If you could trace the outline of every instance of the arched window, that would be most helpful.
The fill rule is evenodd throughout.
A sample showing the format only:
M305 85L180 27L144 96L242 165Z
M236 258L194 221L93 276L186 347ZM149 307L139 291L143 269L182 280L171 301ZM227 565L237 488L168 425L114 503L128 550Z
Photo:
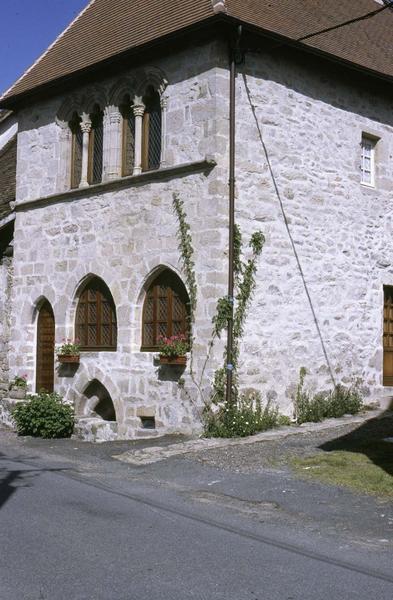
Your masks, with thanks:
M115 306L109 289L101 279L97 278L93 278L87 283L80 296L77 308L76 317L75 337L79 340L81 350L116 350L117 342L117 327Z
M189 311L189 298L185 286L179 277L167 268L157 276L148 289L145 298L143 310L142 350L156 350L159 343L160 336L171 337L169 336L183 334L188 335L189 331L188 321Z
M145 106L145 110L143 118L142 149L142 171L158 169L160 165L161 153L161 112L160 95L151 87L149 87L146 94L143 98L143 102Z
M92 124L89 139L89 154L88 177L89 184L93 184L100 183L102 179L103 159L103 113L97 105L94 110L90 115Z
M71 169L71 188L77 188L79 185L81 180L82 164L82 156L83 138L83 134L80 126L81 120L79 116L75 113L72 118L69 124L70 129L72 134Z
M133 174L134 162L135 138L135 118L129 97L126 97L123 104L120 106L120 110L122 117L122 176L127 176Z

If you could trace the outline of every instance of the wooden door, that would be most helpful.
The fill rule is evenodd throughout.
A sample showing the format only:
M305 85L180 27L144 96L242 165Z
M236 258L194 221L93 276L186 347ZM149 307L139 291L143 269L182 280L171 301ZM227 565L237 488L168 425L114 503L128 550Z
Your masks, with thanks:
M383 340L383 385L389 386L393 386L393 286L384 286L384 317Z
M55 323L53 311L49 302L45 300L39 311L37 326L37 349L36 358L37 362L36 375L36 392L43 390L49 392L53 392L54 382L54 358L55 336Z

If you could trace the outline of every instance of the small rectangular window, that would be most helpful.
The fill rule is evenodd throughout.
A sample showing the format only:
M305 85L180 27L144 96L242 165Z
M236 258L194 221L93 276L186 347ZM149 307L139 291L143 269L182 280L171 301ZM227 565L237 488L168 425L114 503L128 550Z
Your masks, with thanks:
M375 150L377 139L363 134L361 144L361 183L365 185L375 187Z

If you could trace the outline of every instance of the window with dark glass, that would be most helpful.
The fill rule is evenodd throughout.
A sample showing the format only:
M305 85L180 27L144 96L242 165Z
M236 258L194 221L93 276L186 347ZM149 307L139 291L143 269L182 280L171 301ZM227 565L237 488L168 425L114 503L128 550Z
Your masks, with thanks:
M160 96L151 86L143 99L145 106L145 110L143 118L142 147L142 171L158 169L160 165L161 153L161 111Z
M122 176L127 176L132 174L134 166L135 131L135 120L134 113L131 106L131 102L126 103L120 109L123 121L122 130Z
M181 334L189 335L189 298L185 286L179 277L171 271L167 269L160 273L150 286L146 294L143 310L142 350L156 350L161 336L168 337Z
M110 292L107 286L98 278L91 279L82 292L80 296L77 308L75 334L76 339L79 339L81 350L95 349L96 350L115 350L117 343L117 327L115 306Z
M100 183L102 179L103 159L103 114L99 107L96 107L90 116L92 124L89 139L89 154L88 177L89 184L93 184Z
M80 125L81 120L79 116L75 114L69 124L72 134L71 169L71 188L76 188L80 185L82 166L82 156L83 134Z

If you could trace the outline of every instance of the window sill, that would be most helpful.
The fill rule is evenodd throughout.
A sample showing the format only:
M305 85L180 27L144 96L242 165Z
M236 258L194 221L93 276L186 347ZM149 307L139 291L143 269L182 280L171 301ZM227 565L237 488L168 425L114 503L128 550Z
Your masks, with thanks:
M188 163L183 163L179 165L144 172L138 175L133 175L120 178L102 183L96 184L81 188L76 188L48 196L25 201L20 203L16 202L14 208L15 211L23 211L31 208L40 207L60 202L70 202L78 199L118 190L157 181L164 181L176 177L199 172L208 173L217 165L216 161L210 156L206 156L205 159Z

